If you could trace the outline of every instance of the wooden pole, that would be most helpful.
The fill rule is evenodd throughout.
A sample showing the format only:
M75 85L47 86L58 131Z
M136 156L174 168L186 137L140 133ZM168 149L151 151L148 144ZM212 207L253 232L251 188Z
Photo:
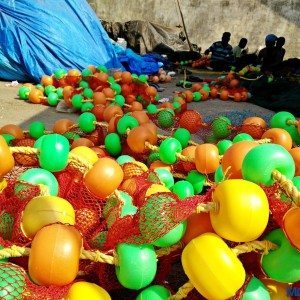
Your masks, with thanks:
M179 0L176 0L179 10L181 18L182 23L184 30L187 40L190 50L191 51L192 51L192 47L190 42L189 39L186 28L185 24L184 19L180 5Z

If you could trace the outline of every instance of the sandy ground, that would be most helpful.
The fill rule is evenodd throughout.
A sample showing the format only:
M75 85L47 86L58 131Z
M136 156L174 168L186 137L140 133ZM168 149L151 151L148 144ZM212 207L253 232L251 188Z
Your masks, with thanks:
M78 114L74 113L60 113L55 110L55 108L42 105L32 104L26 102L18 98L18 90L20 85L15 87L7 86L10 82L2 82L0 84L0 127L7 124L16 124L21 126L24 130L28 129L29 124L34 121L41 121L45 123L47 129L51 130L53 123L60 118L69 118L75 121L78 117ZM239 103L231 101L209 100L208 101L189 104L189 109L194 109L201 113L205 121L209 122L213 118L220 115L225 115L231 118L232 122L238 124L247 116L260 116L269 119L273 112L247 102ZM160 93L161 97L165 97L172 98L174 95L174 91L180 91L184 89L175 86L180 78L179 75L174 78L172 82L168 84L161 84L160 86L165 88L164 92ZM197 76L201 76L198 73Z

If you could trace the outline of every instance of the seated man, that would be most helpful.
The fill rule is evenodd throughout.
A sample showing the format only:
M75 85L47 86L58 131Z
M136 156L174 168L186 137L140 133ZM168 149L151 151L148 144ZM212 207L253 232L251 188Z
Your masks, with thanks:
M233 48L233 55L236 61L237 60L242 56L242 55L247 53L247 50L244 50L245 46L246 48L247 43L247 39L245 38L241 38L241 39L239 43L236 47Z
M275 47L275 44L277 40L277 37L273 34L268 34L265 39L265 43L266 47L261 50L260 51L258 55L258 60L262 65L262 71L270 71L271 67L276 63L276 57L277 51Z
M211 58L211 66L214 70L218 70L223 71L229 70L234 61L232 47L229 43L231 34L228 32L224 32L222 36L222 40L220 41L215 42L203 53L207 56L210 52L212 53Z
M276 63L280 63L284 61L283 60L286 50L283 47L285 43L285 38L283 37L279 37L277 40L275 48L276 48Z

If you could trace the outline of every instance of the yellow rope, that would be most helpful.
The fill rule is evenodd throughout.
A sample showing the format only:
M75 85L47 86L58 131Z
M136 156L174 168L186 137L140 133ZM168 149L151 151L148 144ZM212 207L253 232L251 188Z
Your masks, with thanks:
M265 139L262 139L255 141L256 143L261 144L272 143L272 139L267 138L263 138Z
M261 251L264 253L262 254L268 254L269 250L274 250L278 247L277 245L270 242L270 241L264 240L266 241L254 241L245 243L232 248L232 250L237 256L241 254L256 251L254 252Z
M74 124L69 127L68 128L66 132L64 133L71 131L71 130L79 128L79 125L78 124Z
M40 196L49 196L50 194L48 186L47 186L43 184L37 184L40 190Z
M172 173L172 174L174 178L182 179L186 179L186 175L179 173Z
M177 158L183 161L188 162L194 162L194 158L182 155L181 153L177 153L175 154Z
M211 202L207 203L201 203L198 205L197 205L196 209L196 213L208 212L212 211L216 211L218 208L216 203L214 202Z
M156 251L157 258L158 257L160 257L168 255L172 252L176 250L184 248L183 247L183 243L179 242L179 243L173 245L169 247L160 248L160 249Z
M92 167L93 166L89 161L74 153L70 152L69 155L68 159L68 163L73 167L77 169L84 174L89 171Z
M34 155L38 154L38 149L31 147L10 147L10 150L12 154L18 153L21 154Z
M158 152L159 148L159 147L153 145L146 141L145 143L145 147L151 150L152 151Z
M185 299L188 295L193 289L194 288L193 284L189 281L182 286L181 286L175 295L169 297L168 300L178 300Z
M100 126L101 127L108 128L108 123L102 122L94 122L94 124Z
M294 185L292 181L287 179L286 176L285 176L278 171L276 170L275 169L272 173L272 177L278 182L281 188L285 192L287 196L293 200L294 200L297 205L300 204L300 193L296 187Z
M206 181L204 182L204 186L208 186L211 187L215 186L215 183L211 181L207 180L209 181Z
M198 146L199 144L191 140L190 139L188 143L189 145Z
M163 140L169 137L170 136L160 135L162 134L157 134L157 138L161 140Z
M110 264L117 264L117 260L115 256L108 255L103 253L102 252L97 250L93 251L89 250L85 250L83 249L80 255L80 259L87 259L96 262L98 262ZM13 246L6 248L1 249L0 252L0 259L15 257L18 257L29 256L30 252L30 248L15 246L17 245L13 245Z
M106 263L108 264L117 265L117 258L114 256L109 255L105 254L100 251L96 250L97 251L83 250L82 251L79 258L83 259L87 259L96 262Z
M17 245L14 245L8 248L4 248L0 250L0 259L8 258L13 257L17 257L28 256L30 252L30 248L15 246Z
M298 126L298 123L300 123L296 120L287 120L286 123L288 125L293 125Z

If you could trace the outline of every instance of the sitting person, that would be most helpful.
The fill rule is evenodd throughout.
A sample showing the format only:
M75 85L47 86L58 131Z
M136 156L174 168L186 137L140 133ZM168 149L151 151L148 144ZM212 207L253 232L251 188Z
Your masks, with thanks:
M279 37L277 40L275 48L276 48L276 63L280 63L284 61L283 60L286 50L283 47L285 43L285 38L283 37Z
M211 67L215 70L224 71L229 70L234 61L232 49L232 47L229 43L231 34L228 32L224 32L222 36L222 40L220 41L215 42L203 53L207 56L210 52L212 53L211 58Z
M261 50L260 51L258 55L258 60L262 65L262 71L269 71L272 66L276 63L277 49L275 48L275 44L277 40L277 38L274 34L270 34L266 36L265 41L265 45L266 47Z
M244 54L247 54L247 50L246 49L244 50L245 46L246 48L247 43L247 39L245 38L241 38L239 44L235 47L233 49L233 55L236 61Z

